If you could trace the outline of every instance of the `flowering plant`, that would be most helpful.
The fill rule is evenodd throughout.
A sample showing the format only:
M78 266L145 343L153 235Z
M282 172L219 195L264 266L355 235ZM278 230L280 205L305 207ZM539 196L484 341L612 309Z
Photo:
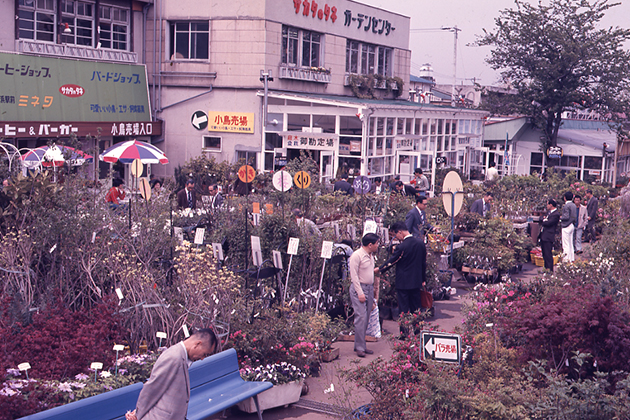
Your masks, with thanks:
M286 362L282 362L280 363L262 365L255 368L248 367L240 370L241 377L247 381L265 381L270 382L275 385L283 384L295 381L303 380L306 376L306 374L296 366Z

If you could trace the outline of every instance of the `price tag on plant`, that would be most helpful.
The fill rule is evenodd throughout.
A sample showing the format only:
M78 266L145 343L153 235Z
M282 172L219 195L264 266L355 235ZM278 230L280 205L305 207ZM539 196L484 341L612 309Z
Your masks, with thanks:
M205 228L197 228L195 234L194 243L198 245L202 245L204 240L205 230Z
M333 227L335 232L335 236L336 238L340 238L341 236L340 228L338 222L333 222Z
M190 335L189 331L186 325L184 325L186 324L182 325L182 328L185 338L188 338Z
M114 345L113 347L113 351L123 351L124 349L124 345L123 345L117 344L119 345Z
M99 362L93 362L92 364L91 362L90 368L94 370L101 370L103 366L103 363Z
M279 269L283 269L282 260L281 254L280 251L274 250L272 251L274 266Z
M353 241L356 240L356 228L354 225L350 224L348 224L347 227L347 232L350 237Z
M122 292L120 288L116 288L115 290L116 294L120 301L121 300L124 298L124 297Z
M328 259L332 258L332 254L333 242L331 241L323 241L322 246L321 254L321 258Z
M215 259L220 260L218 261L223 261L224 257L223 255L223 251L222 247L220 243L212 243L213 254L214 254Z
M165 339L167 338L167 334L164 332L157 332L156 335L156 337L161 339Z
M297 238L293 238L293 237L289 239L289 241L287 253L290 255L297 255L299 243L299 239Z
M259 226L260 224L260 218L261 214L259 213L254 213L252 214L253 220L253 225L255 226Z
M23 371L27 371L25 370L31 369L31 367L30 363L26 362L18 365L18 370Z

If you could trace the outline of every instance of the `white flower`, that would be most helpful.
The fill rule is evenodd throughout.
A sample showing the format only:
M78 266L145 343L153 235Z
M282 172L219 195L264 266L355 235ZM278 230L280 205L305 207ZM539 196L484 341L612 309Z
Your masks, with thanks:
M108 371L101 371L99 375L103 378L107 378L112 376L112 374Z

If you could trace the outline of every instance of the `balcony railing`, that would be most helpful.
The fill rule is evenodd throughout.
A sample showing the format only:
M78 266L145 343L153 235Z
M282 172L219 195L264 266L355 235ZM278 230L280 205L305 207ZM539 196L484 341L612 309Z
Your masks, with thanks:
M133 52L103 49L96 49L91 47L63 44L57 44L41 42L30 40L20 39L16 41L16 50L21 53L42 55L59 57L78 58L100 61L130 63L136 64L138 59L137 53Z
M322 83L331 83L331 75L329 70L316 70L308 68L296 68L283 66L279 70L279 78L288 79L317 82Z
M380 89L384 90L387 89L387 80L374 80L374 86L372 86L376 89ZM350 82L351 74L345 74L344 77L344 86L350 86L351 84ZM390 88L397 91L398 90L398 86L395 81L390 81ZM357 85L361 86L361 82Z

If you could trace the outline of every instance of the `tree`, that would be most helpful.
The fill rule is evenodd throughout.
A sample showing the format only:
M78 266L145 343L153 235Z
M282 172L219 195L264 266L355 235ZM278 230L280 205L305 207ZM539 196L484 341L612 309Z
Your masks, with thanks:
M495 20L496 28L491 32L484 30L484 34L477 39L477 45L494 47L487 61L494 69L500 71L503 81L519 93L512 95L494 95L491 102L494 108L499 102L504 110L530 116L534 125L543 131L545 138L545 149L556 145L563 112L588 109L597 113L615 126L616 122L627 115L630 66L630 53L623 49L623 43L630 38L630 30L618 28L600 29L599 24L606 11L619 3L609 4L607 0L551 0L548 5L539 4L533 5L521 0L515 0L516 8L503 10Z

